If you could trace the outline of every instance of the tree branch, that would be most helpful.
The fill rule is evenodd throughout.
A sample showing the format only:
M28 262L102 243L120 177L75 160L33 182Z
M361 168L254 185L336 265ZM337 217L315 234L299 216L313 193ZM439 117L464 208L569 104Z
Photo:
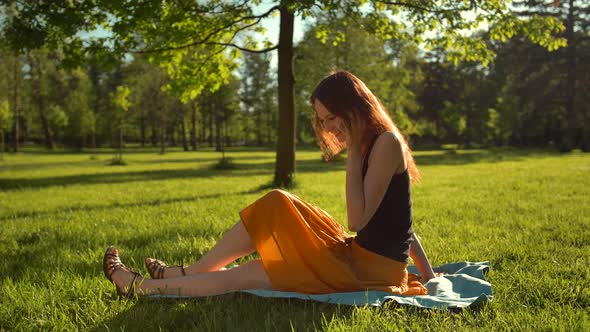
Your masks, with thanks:
M266 53L275 50L279 48L279 44L276 45L271 47L259 50L255 50L243 47L240 46L233 43L213 42L208 42L203 44L212 45L219 45L227 47L233 47L242 51L250 53Z
M221 27L216 29L208 34L203 38L197 41L186 44L180 46L160 48L156 49L146 49L138 51L132 53L152 53L159 52L182 49L186 48L200 44L212 44L209 41L213 36L232 26L237 24L245 20L252 19L256 19L256 22L250 24L240 28L234 32L234 34L230 40L233 40L236 34L259 23L262 19L270 15L273 11L277 10L281 7L277 5L271 8L267 11L259 15L244 16L225 25ZM232 46L229 43L228 46Z
M437 14L452 12L471 10L473 9L473 1L470 1L470 5L467 7L462 7L443 9L434 9L426 7L421 6L413 3L405 2L386 1L378 0L374 0L387 5L396 6L400 6L407 7L415 9L426 12Z
M141 54L146 53L153 53L167 51L182 49L201 44L210 44L213 42L201 41L195 42L179 46L173 47L164 48L147 50L134 52L133 53ZM238 33L251 27L258 24L265 16L260 16L262 17L258 17L256 21L250 24L244 26L234 31L232 36L226 46L232 46L230 45Z

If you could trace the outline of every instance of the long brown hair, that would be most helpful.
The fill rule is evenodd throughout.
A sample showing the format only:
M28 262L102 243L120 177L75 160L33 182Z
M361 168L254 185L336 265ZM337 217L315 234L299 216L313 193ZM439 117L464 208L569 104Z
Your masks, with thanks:
M419 181L420 176L407 141L395 124L380 101L361 80L348 71L336 71L322 80L311 95L310 99L312 106L318 99L333 115L342 118L349 131L352 127L352 121L358 121L365 124L363 133L360 139L362 156L366 156L369 152L370 145L382 132L392 131L401 143L410 176L413 182ZM346 142L341 141L334 135L323 128L315 110L313 121L313 128L326 161L346 148Z

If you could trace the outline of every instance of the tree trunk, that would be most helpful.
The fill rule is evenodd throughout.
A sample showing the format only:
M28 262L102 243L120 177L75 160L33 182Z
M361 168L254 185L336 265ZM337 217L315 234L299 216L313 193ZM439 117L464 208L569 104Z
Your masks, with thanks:
M119 128L119 132L118 147L119 161L122 161L122 157L123 141L123 125L121 122Z
M285 6L280 7L280 25L278 57L278 91L279 119L277 148L274 183L275 186L291 186L295 169L295 117L294 102L293 45L294 14Z
M91 138L92 142L91 141L92 147L92 149L96 149L97 148L96 143L96 131L93 129Z
M259 108L256 112L256 127L257 145L260 146L261 146L263 142L262 139L262 110Z
M574 31L574 25L575 21L574 12L574 0L570 0L566 25L567 53L567 70L566 101L567 123L568 121L566 136L562 150L569 151L576 147L578 135L580 130L580 122L575 110L575 94L576 72L576 49Z
M176 133L176 124L174 124L171 128L167 128L166 130L166 134L169 136L170 144L172 147L176 147L177 145L175 133Z
M222 159L225 160L225 145L226 147L225 137L227 134L226 126L225 121L222 124L223 128L222 135L221 145Z
M270 145L271 143L272 128L274 127L273 124L273 118L271 109L269 108L267 115L267 144Z
M5 140L4 142L4 130L0 129L0 160L4 160Z
M157 132L156 134L156 129L155 125L152 124L151 131L151 143L153 147L156 147L158 141Z
M13 143L13 148L14 152L19 152L19 132L20 112L18 102L19 101L18 88L19 81L18 76L18 56L16 53L14 56L14 78L13 82L14 86L13 94L14 98L13 102L14 108L14 120Z
M186 137L186 128L184 119L182 115L181 115L180 119L181 131L181 140L184 152L185 151L189 151L188 143Z
M198 150L197 149L196 134L196 105L192 105L191 119L190 136L190 141L191 149L194 151Z
M98 119L98 114L100 114L101 104L102 98L102 88L100 84L100 74L98 68L92 63L89 69L89 73L90 81L92 82L92 86L95 92L95 97L92 102L92 109L95 120ZM96 130L96 121L93 128L92 127L91 140L92 149L97 149Z
M37 103L38 110L40 117L42 128L44 133L45 141L46 146L50 149L54 149L54 144L52 134L50 130L49 124L45 112L45 108L44 97L41 90L42 70L40 67L40 63L32 59L31 64L34 68L34 73L36 74L36 78L32 79L31 85L33 98Z
M146 137L146 129L145 118L143 115L140 119L140 133L141 147L145 147Z
M166 137L165 139L166 134L166 130L164 125L161 125L160 128L160 153L163 154L165 153L165 143Z
M222 149L221 143L222 138L221 133L221 118L219 114L219 107L216 102L215 109L215 135L216 151L221 153Z
M201 127L199 142L201 144L205 144L206 138L206 129L205 120L205 116L203 113L201 118L203 119Z
M213 118L212 109L210 105L208 106L209 110L209 127L209 133L208 139L209 143L209 147L212 147L213 145Z
M43 99L43 97L39 95L37 95L37 105L39 113L43 131L45 140L45 145L50 149L54 149L54 146L52 134L50 130L48 121L45 112L44 107L45 107Z
M43 111L44 104L43 102L39 100L38 102L41 121L45 138L45 142L46 146L50 149L54 149L54 144L52 135L44 110Z

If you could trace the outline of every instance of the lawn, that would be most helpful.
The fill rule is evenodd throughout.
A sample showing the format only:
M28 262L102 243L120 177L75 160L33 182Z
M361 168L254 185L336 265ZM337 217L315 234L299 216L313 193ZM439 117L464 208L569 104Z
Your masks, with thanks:
M422 182L413 187L414 225L434 265L458 261L491 261L491 269L487 277L494 289L494 300L480 309L454 313L405 307L365 308L332 305L298 300L266 299L240 293L188 300L145 300L118 301L114 287L103 276L101 264L102 255L109 244L118 245L124 262L140 271L146 256L156 257L171 263L188 263L202 256L238 218L238 211L268 191L274 168L274 151L261 149L230 149L228 153L237 167L231 170L214 170L219 154L210 150L187 152L172 150L163 156L150 149L134 149L125 155L127 166L106 166L113 153L105 150L95 154L62 151L51 153L37 148L24 153L6 155L0 166L0 330L190 330L361 330L380 331L403 330L540 330L587 331L590 327L590 155L582 153L560 154L550 151L500 149L492 150L445 150L416 152L416 159L422 173ZM305 200L321 207L345 225L345 160L323 163L317 150L304 150L297 153L296 186L290 190Z

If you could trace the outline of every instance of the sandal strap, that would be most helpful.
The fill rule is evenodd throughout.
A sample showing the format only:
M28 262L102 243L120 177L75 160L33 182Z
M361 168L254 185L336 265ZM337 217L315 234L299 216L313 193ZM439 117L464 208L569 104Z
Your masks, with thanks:
M175 266L169 266L165 263L157 259L148 264L146 260L146 267L152 279L163 279L165 270L169 268L170 267L179 267L181 270L182 276L186 276L186 272L185 267L182 261L181 260L181 265Z
M181 270L182 276L186 276L186 273L183 259L181 259L181 263L179 267L181 268Z
M136 282L137 278L141 276L139 273L132 271L131 272L133 275L133 277L131 281L128 286L127 292L124 294L120 293L120 297L121 296L125 298L131 298L135 296L135 294Z
M151 275L152 275L160 269L164 265L159 261L157 260L148 265L148 270Z
M163 275L166 268L164 265L160 265L158 271L158 278L156 279L163 279Z

